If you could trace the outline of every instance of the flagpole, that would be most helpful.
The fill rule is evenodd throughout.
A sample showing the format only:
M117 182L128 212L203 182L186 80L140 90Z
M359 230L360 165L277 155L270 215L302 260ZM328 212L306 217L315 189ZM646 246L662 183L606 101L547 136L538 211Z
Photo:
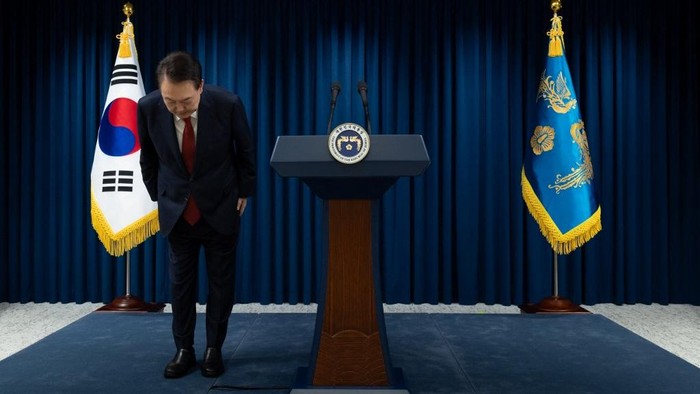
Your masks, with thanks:
M552 280L553 292L553 296L546 297L536 304L527 304L520 306L521 313L589 313L589 311L579 305L574 303L570 299L559 296L558 275L558 254L553 251L553 275Z
M126 253L126 261L125 263L126 267L126 272L125 276L126 284L125 288L126 290L126 295L127 297L131 296L131 288L130 283L131 285L130 276L130 253L128 250Z
M553 294L554 298L559 296L558 289L558 254L555 252L553 252Z
M103 206L93 201L91 211L93 215L93 223L101 223L96 228L101 235L100 239L104 242L108 252L115 256L125 253L125 294L114 298L112 302L98 309L100 311L132 311L155 312L162 311L165 305L161 303L147 303L131 293L131 262L130 249L142 242L157 230L157 219L152 213L149 220L147 212L143 213L147 219L141 217L139 223L129 234L123 235L116 241L108 219L104 217ZM135 112L136 102L144 93L136 56L133 27L130 18L134 11L133 6L129 1L123 5L122 11L126 17L126 21L122 23L123 31L116 36L119 40L119 49L114 68L121 67L121 73L113 73L110 90L117 89L121 93L119 100L132 103L133 106L117 107L135 119ZM128 201L128 206L140 205L144 201L153 204L144 191L139 199ZM115 192L133 193L133 188L129 187L124 190L106 187L98 190L102 199L104 191ZM109 169L112 171L97 171L96 174L115 174L119 171ZM98 145L96 149L96 159L102 150ZM126 170L121 172L132 174L137 171ZM115 179L111 179L110 185L116 183ZM99 157L115 157L103 154ZM113 209L111 213L122 211ZM111 106L108 99L106 107ZM134 134L135 138L139 138L133 130ZM93 170L100 167L94 165ZM121 199L127 199L126 194ZM138 90L133 92L131 87ZM130 108L134 112L128 112Z
M553 274L552 279L553 295L545 298L536 304L528 303L519 307L523 313L560 313L581 312L588 313L586 309L559 295L558 253L567 254L585 243L601 229L600 220L600 208L591 212L586 212L586 216L580 218L578 232L567 233L573 228L566 229L567 236L561 233L556 220L551 214L548 207L542 204L542 189L534 190L528 177L543 176L532 169L536 167L526 167L527 162L531 164L537 156L544 163L549 159L542 155L560 146L555 135L559 133L558 127L565 129L571 128L572 137L579 146L579 150L582 160L588 164L583 165L572 174L564 177L578 177L580 182L590 183L593 175L584 128L581 120L572 124L561 118L556 118L573 110L573 114L577 114L576 100L573 94L573 88L569 89L564 74L569 74L564 55L564 34L561 23L561 18L556 14L562 7L562 0L550 0L550 7L554 14L551 29L547 34L549 41L547 65L559 71L556 84L552 80L554 74L549 68L550 76L543 73L538 92L538 100L542 98L538 123L530 143L532 149L526 159L522 174L523 196L529 211L538 222L541 230L553 248ZM555 182L557 196L561 190L571 189L571 185L557 186ZM581 135L573 135L574 131L581 129ZM545 107L544 102L550 103Z
M98 311L135 312L159 312L163 310L166 304L161 303L148 303L131 293L130 267L131 267L130 251L126 251L125 272L125 294L114 298L112 302L98 309Z

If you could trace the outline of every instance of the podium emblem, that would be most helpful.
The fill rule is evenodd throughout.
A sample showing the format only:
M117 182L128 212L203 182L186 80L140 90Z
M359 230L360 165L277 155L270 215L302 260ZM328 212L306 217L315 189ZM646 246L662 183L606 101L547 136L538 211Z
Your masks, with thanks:
M369 135L363 127L354 123L343 123L335 128L329 135L328 142L329 151L336 161L345 164L354 164L362 161L369 152L370 144L370 140Z

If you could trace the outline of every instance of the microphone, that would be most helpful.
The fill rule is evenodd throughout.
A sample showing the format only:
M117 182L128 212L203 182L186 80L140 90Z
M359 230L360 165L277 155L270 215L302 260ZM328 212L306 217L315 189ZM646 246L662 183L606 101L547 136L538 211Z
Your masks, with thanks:
M337 98L341 90L340 82L334 81L331 86L331 100L330 109L331 107L328 123L327 130L327 134L330 134L332 121Z
M358 81L358 91L361 97L365 115L367 130L368 133L371 134L370 116L369 113L367 95L367 85L365 81Z
M337 97L341 91L341 87L339 81L334 81L331 86L331 93L332 91L331 100L331 108L334 108L336 104Z

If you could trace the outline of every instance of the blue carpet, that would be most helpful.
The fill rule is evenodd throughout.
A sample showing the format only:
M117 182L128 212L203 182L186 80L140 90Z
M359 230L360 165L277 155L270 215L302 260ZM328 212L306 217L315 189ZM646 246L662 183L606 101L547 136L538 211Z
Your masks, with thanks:
M555 315L483 314L385 314L386 328L393 365L402 369L407 388L413 393L700 393L700 373L699 369L600 315L588 314ZM95 312L58 331L35 344L0 362L0 393L190 393L225 392L288 393L299 368L308 364L315 320L315 314L234 314L230 320L229 334L223 350L227 370L219 379L204 378L196 371L181 379L167 380L161 376L164 366L174 353L170 330L171 315L159 313L131 313ZM204 315L198 317L195 348L200 359L204 349Z

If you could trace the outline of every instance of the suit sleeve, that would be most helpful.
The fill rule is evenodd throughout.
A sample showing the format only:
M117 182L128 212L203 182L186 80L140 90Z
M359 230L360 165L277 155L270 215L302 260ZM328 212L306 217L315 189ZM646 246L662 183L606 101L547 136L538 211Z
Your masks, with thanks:
M256 179L256 167L254 151L254 146L244 106L241 99L237 97L233 106L232 121L234 133L234 150L238 176L239 196L245 198L254 195Z
M158 159L156 150L150 137L146 115L141 99L138 105L137 113L138 131L141 146L140 153L140 164L143 181L152 201L157 201L158 177Z

